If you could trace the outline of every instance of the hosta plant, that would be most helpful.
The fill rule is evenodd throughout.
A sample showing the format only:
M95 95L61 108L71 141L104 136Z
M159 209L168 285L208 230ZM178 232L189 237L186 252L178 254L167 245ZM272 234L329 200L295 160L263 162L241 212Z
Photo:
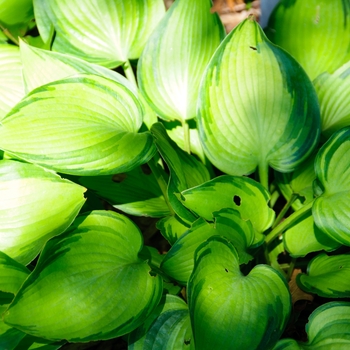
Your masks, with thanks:
M176 0L167 12L162 0L2 1L0 12L0 197L0 349L14 350L74 348L75 343L90 343L91 347L141 350L168 349L330 349L350 348L350 204L350 130L349 115L350 78L349 43L350 37L349 0L323 1L282 0L271 16L266 34L253 17L245 19L227 35L209 0Z

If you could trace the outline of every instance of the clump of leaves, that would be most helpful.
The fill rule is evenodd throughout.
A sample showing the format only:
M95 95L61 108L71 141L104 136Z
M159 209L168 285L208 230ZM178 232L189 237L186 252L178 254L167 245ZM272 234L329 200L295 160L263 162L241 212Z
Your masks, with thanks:
M123 341L129 349L279 349L326 348L330 343L340 349L349 347L350 306L349 301L350 192L349 55L349 0L323 1L282 0L271 16L266 35L254 18L245 19L227 36L210 0L177 0L166 12L162 0L96 1L21 1L4 1L0 13L0 24L4 34L0 38L0 244L0 348L15 350L56 349L80 342ZM301 313L292 304L307 295L311 304ZM306 337L297 337L305 325ZM330 51L329 42L338 49ZM291 295L299 287L298 297ZM299 35L291 31L298 27Z

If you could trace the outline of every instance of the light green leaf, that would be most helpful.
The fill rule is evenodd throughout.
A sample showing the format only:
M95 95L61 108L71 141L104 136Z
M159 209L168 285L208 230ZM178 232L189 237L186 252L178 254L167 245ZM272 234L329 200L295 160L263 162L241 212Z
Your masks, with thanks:
M224 40L213 56L205 72L200 89L198 124L204 151L211 162L223 172L233 175L251 174L258 166L260 175L260 181L267 188L268 166L282 172L290 172L307 157L317 143L320 131L320 120L317 96L309 79L298 63L287 53L269 41L258 24L250 17L236 27Z
M308 324L306 326L306 331L308 335L308 343L298 342L292 339L284 339L279 341L273 349L274 350L300 350L304 349L313 350L328 350L332 349L339 350L345 350L349 349L350 343L350 303L346 302L329 302L319 307L310 315Z
M148 132L137 133L142 123L143 111L141 105L130 90L117 82L95 75L81 75L53 82L34 90L13 109L2 121L2 125L0 129L0 148L17 157L63 173L77 175L105 175L129 171L137 166L146 162L155 154L155 149L152 137Z
M34 7L39 31L45 43L48 39L52 24L56 31L56 35L52 48L53 50L73 55L93 63L99 64L110 68L119 66L128 60L138 58L142 51L149 36L165 12L163 0L130 0L126 1L96 0L82 2L78 0L34 0Z
M282 0L270 17L267 32L270 40L288 51L303 67L312 80L322 73L327 72L332 73L346 62L350 60L350 52L348 48L350 44L350 4L348 0L335 0L331 1L327 0Z
M167 294L163 299L155 310L141 327L136 330L129 335L128 344L129 342L128 350L159 350L190 349L192 334L188 308L186 303L181 299L179 297Z
M2 251L18 262L25 265L35 258L47 240L65 231L73 221L85 201L83 195L85 188L62 178L52 172L48 171L36 166L11 160L0 160L0 246Z
M225 34L223 26L217 14L211 14L210 9L212 5L211 0L177 0L171 7L150 37L138 63L138 79L141 92L152 107L163 119L184 121L196 117L196 105L200 81L205 68L215 50L219 45Z
M350 245L350 149L350 127L342 129L334 134L322 147L316 156L315 165L315 169L319 191L323 192L321 196L315 199L312 209L312 213L316 226L328 235L334 240L342 244Z
M0 120L23 98L25 94L22 76L20 56L18 47L10 45L4 44L0 44ZM1 4L0 6L0 12L1 10Z
M111 176L82 177L78 180L82 185L93 191L106 200L114 207L131 215L157 217L163 217L170 214L169 210L158 184L152 174L146 166L142 166L134 169L129 172L118 174Z
M255 239L255 244L260 244L265 239L262 233L271 226L275 217L274 211L267 205L270 198L269 194L262 185L251 179L246 177L223 175L193 188L181 192L181 200L183 205L201 217L209 221L213 220L213 213L224 208L231 208L237 210L245 221L250 220L256 232Z
M237 253L233 246L223 238L214 236L200 246L196 252L194 269L188 284L188 300L195 347L202 350L223 349L268 349L274 345L281 335L287 323L291 309L291 299L288 287L286 282L279 273L269 266L265 265L257 265L246 277L240 272Z
M317 77L313 82L319 99L321 115L321 125L322 133L327 139L336 131L350 124L350 107L348 97L350 94L350 61L349 61L338 69L332 74L326 72Z
M185 234L180 237L167 253L161 265L161 269L169 276L174 279L179 283L185 285L187 282L192 272L194 264L194 254L196 250L201 244L214 235L223 236L236 248L240 264L248 263L253 257L246 251L254 243L254 230L250 222L242 220L239 213L232 209L224 209L220 211L213 213L214 219L214 223L209 223L201 218L197 220Z
M152 276L146 262L137 257L142 247L142 237L137 227L127 218L114 212L96 211L78 218L64 234L49 241L42 253L35 269L26 281L4 315L5 322L31 335L51 340L65 339L72 342L83 342L113 338L130 332L138 327L158 304L162 293L162 282L160 276Z
M323 297L334 298L343 298L350 297L350 255L346 254L330 256L329 256L324 253L318 255L309 262L307 270L307 274L299 274L296 279L300 288L309 293L314 293Z
M17 25L26 23L30 21L34 17L32 0L15 0L17 1L9 0L0 0L0 22L5 28L9 26L11 27Z
M184 223L180 218L175 215L173 216L169 216L162 219L157 222L157 227L161 232L161 233L166 240L172 245L188 230L189 226L189 225Z
M28 276L30 272L25 266L19 263L4 253L0 251L0 290L4 292L16 294L19 289L25 280Z
M193 222L196 218L193 214L188 211L181 203L176 195L186 189L202 184L210 179L209 173L206 167L193 156L187 153L178 147L175 142L170 139L164 127L161 123L157 123L152 126L151 131L154 137L157 148L162 157L166 163L170 171L170 177L168 187L168 194L169 200L176 214L183 220L188 223Z

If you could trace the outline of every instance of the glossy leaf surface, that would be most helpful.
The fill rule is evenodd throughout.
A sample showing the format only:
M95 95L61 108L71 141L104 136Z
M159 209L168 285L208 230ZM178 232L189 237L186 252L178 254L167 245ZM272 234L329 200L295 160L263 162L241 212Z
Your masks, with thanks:
M257 265L246 277L239 271L238 257L236 251L232 245L222 238L214 236L200 246L196 253L194 270L188 284L188 299L194 340L196 348L203 350L210 349L267 349L275 344L281 335L288 320L291 308L291 300L287 284L280 274L267 265Z
M70 54L81 58L110 68L116 67L130 59L138 58L150 34L165 12L163 0L132 0L126 1L96 0L85 2L74 0L53 0L48 2L44 0L34 0L34 7L39 31L45 42L49 39L51 24L55 28L56 34L52 50Z
M350 127L342 129L333 135L322 147L318 153L315 162L315 169L319 191L322 191L322 195L316 199L312 209L312 212L316 225L333 239L342 244L350 245L350 172Z
M75 342L88 341L113 338L127 333L138 327L159 302L162 291L162 282L160 276L150 276L150 267L137 256L142 247L142 237L137 227L126 217L112 212L96 211L78 218L64 234L49 241L42 253L35 269L20 290L4 316L5 322L29 334L52 340L66 339Z
M350 255L346 254L337 255L333 256L329 256L324 253L318 255L309 262L307 270L307 274L299 274L297 277L297 283L304 291L326 297L332 298L349 297L350 295Z
M250 18L236 27L225 39L212 57L202 80L198 105L199 109L198 117L200 134L204 150L208 158L214 165L227 174L236 175L251 174L258 166L262 182L266 182L268 165L281 172L290 172L309 155L318 141L320 130L320 118L317 97L311 82L299 64L286 52L269 41L258 24Z
M348 49L350 42L350 3L346 0L336 0L332 1L324 0L282 0L270 18L267 30L269 38L276 44L288 51L301 64L312 79L316 78L320 74L324 72L331 73L348 61L350 60L350 53Z
M137 133L142 123L142 107L134 95L124 86L114 81L95 75L86 75L82 74L69 78L53 82L34 90L13 109L2 122L0 130L0 148L22 159L41 165L59 172L76 175L104 175L128 171L135 167L148 161L156 151L150 133Z
M211 0L178 0L171 7L150 37L138 63L138 79L141 91L149 103L163 119L184 121L196 117L196 105L200 81L205 68L215 50L219 45L225 34L220 20L217 14L210 14Z
M40 251L47 240L65 231L75 218L85 201L83 194L86 189L67 180L61 178L57 175L40 167L33 165L10 160L0 160L0 246L2 251L18 262L25 265L32 261Z

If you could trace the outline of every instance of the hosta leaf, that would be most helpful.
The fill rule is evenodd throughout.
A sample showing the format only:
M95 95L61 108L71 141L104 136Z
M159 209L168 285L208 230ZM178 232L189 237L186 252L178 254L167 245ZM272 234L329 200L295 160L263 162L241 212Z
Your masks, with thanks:
M129 335L128 344L129 342L128 350L157 350L190 349L190 344L192 336L191 327L188 308L186 303L181 299L179 297L167 294L163 299L155 310L141 327L136 330Z
M11 0L0 0L0 23L6 28L25 23L29 22L34 17L33 10L33 4L31 0L16 0L15 2Z
M274 345L282 333L288 320L291 309L291 299L286 282L277 271L266 265L257 265L246 277L240 272L237 253L233 246L223 238L214 236L200 246L195 254L195 267L188 284L188 299L194 340L196 348L203 350L210 349L267 349Z
M47 240L65 231L77 215L85 200L83 196L85 188L62 178L55 174L33 165L10 160L0 160L0 246L2 251L20 263L26 265L38 254Z
M329 302L319 307L310 315L308 324L306 326L306 331L308 335L308 343L298 342L292 339L284 339L279 341L273 349L274 350L300 350L304 349L315 350L327 350L331 349L342 350L347 350L350 345L350 303L346 302Z
M323 146L318 153L315 162L315 169L318 186L323 192L321 196L316 199L312 208L312 212L316 225L333 239L342 244L350 245L350 164L350 127L347 127L334 134Z
M212 5L210 0L178 0L171 7L150 37L139 61L138 68L138 79L141 91L147 100L161 117L166 120L178 120L182 122L189 119L196 117L196 105L200 81L204 70L212 55L225 35L223 27L217 14L211 14L210 9Z
M326 234L319 229L314 223L314 222L311 212L304 217L299 220L289 229L284 233L283 238L284 244L286 249L292 257L302 257L312 252L319 251L319 250L332 251L339 248L340 244L332 239Z
M318 255L309 262L307 270L307 274L299 274L297 277L297 283L304 291L317 294L324 297L335 298L346 297L350 297L350 255L346 254L330 256L329 256L324 253Z
M213 219L213 213L224 208L231 208L237 210L240 214L243 220L250 220L256 232L255 243L261 243L264 238L262 233L272 225L275 215L274 211L267 205L270 197L266 189L255 181L247 177L243 177L223 175L207 182L199 186L181 192L182 203L193 212L209 221Z
M253 19L249 18L236 27L224 40L213 56L205 72L200 89L198 124L204 150L210 161L223 172L233 175L250 174L259 166L261 181L267 187L267 167L271 166L276 170L283 172L290 172L309 155L317 142L320 130L320 119L317 97L311 82L299 64L286 52L269 42L259 26Z
M128 171L135 167L148 161L156 151L150 133L137 133L142 123L142 108L135 96L124 86L114 81L95 75L86 75L82 74L69 78L53 82L34 90L13 109L2 121L2 125L0 129L0 148L17 157L46 167L59 172L76 175L105 175Z
M254 241L254 231L250 222L242 220L238 212L232 209L225 209L214 213L214 223L208 223L201 218L197 220L185 234L180 237L167 253L160 267L166 274L182 284L186 284L192 272L194 264L194 254L196 250L201 244L214 235L223 236L236 248L239 260L239 264L248 263L253 257L247 251Z
M348 101L348 97L350 94L350 61L349 61L338 69L332 74L326 72L317 77L313 82L320 102L321 120L321 125L322 133L327 139L336 131L350 124L350 107Z
M125 62L129 59L137 59L141 53L150 34L165 12L164 3L160 0L130 0L126 1L96 0L84 2L77 0L53 0L48 2L44 0L34 0L34 6L38 28L43 40L47 42L52 24L56 32L52 50L70 54L107 67L115 67Z
M189 226L186 224L180 219L175 215L176 216L169 216L162 219L157 222L157 227L161 232L165 239L172 245L188 230Z
M19 263L4 253L0 251L0 290L4 292L16 294L19 289L25 280L28 276L30 272L25 266Z
M12 46L13 45L0 44L0 120L10 111L13 106L23 98L25 93L24 88L21 69L21 64L19 51L18 47ZM0 6L0 12L1 10L1 4Z
M129 214L134 215L157 217L162 217L170 214L169 210L155 177L150 173L146 167L138 167L128 172L109 176L83 177L78 180L82 185L97 193L97 195L105 199L114 207Z
M324 0L282 0L270 17L267 32L270 39L276 44L284 48L301 64L312 79L316 78L320 74L324 72L331 73L345 63L350 60L350 53L348 49L350 42L350 5L348 0L336 0L332 1ZM289 30L293 27L293 31Z
M35 269L26 281L4 315L5 322L29 334L52 340L64 339L74 342L88 341L113 338L128 333L140 325L159 302L162 291L162 282L160 276L150 276L150 268L145 261L138 258L138 253L142 247L142 237L137 227L127 218L114 212L96 211L78 218L64 234L49 241L42 253Z
M210 179L209 173L206 167L193 156L187 153L178 147L175 142L170 139L166 132L166 130L161 123L157 123L152 126L151 131L154 137L157 148L159 152L169 168L170 172L170 177L168 187L168 194L169 200L176 214L182 219L187 222L192 222L195 220L195 216L188 211L180 202L176 195L177 194L186 189L202 184Z

